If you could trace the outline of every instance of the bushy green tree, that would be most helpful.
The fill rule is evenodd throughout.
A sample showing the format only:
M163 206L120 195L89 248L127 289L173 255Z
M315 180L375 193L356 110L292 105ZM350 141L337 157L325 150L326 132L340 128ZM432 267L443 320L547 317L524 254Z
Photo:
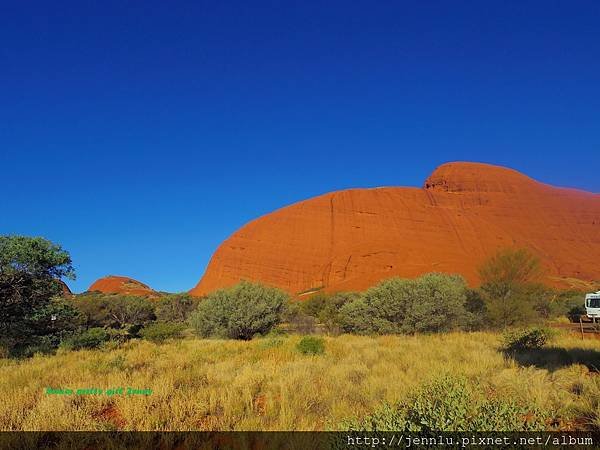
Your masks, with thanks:
M509 296L504 298L486 298L486 325L492 328L501 329L525 325L531 323L538 322L540 318L535 309L533 303L529 297L520 293L514 292Z
M471 331L476 330L480 330L486 327L487 308L484 296L481 290L469 288L466 291L466 298L465 307L467 314L465 325L465 329Z
M320 292L307 298L302 298L296 301L292 302L288 316L285 317L286 322L298 322L298 317L307 316L316 319L325 326L329 333L340 333L340 321L338 315L341 307L345 304L360 298L360 293L352 292L325 293ZM299 331L305 334L309 331Z
M161 297L156 302L155 314L158 321L167 322L186 322L191 314L197 307L202 298L190 296L189 294L173 294Z
M148 325L140 331L140 336L145 339L158 343L163 342L168 339L181 337L185 329L185 324L174 322L156 322Z
M483 263L478 272L482 283L481 290L484 296L486 307L486 324L494 328L502 328L520 326L530 323L538 322L543 319L555 316L557 312L556 307L553 303L554 293L539 282L543 274L539 258L526 249L515 249L510 248L501 250Z
M361 297L342 306L338 315L343 331L366 334L433 332L445 331L465 326L469 314L465 309L467 285L461 276L431 273L413 280L396 278L389 279L366 291Z
M319 317L323 309L324 309L331 299L331 295L321 292L319 292L305 298L301 298L298 301L302 311L306 314L316 318L320 318Z
M0 339L10 352L20 352L30 346L41 345L51 348L61 337L54 334L58 332L67 333L75 313L68 303L53 300L62 293L62 287L59 281L62 277L74 279L75 275L69 254L58 245L40 237L12 236L0 236ZM58 324L64 324L64 328L59 329Z
M154 304L148 299L143 297L129 296L125 296L117 294L104 294L96 292L82 294L76 297L74 303L85 318L85 325L90 328L95 327L99 327L128 330L133 336L146 324L156 319L154 312Z
M508 298L514 290L518 290L523 286L531 284L536 284L540 279L543 273L539 258L526 249L522 248L518 249L507 248L499 251L483 263L479 269L479 273L482 289L492 298Z
M585 293L577 291L565 291L558 293L557 300L556 302L559 306L561 313L572 321L575 322L579 321L579 317L585 314L586 312L584 305L585 297Z
M512 351L535 350L542 348L550 339L552 335L549 329L541 328L528 328L530 329L518 330L513 330L506 332L503 337L504 342L504 346L507 351Z
M61 343L61 348L68 350L90 349L99 347L104 343L109 340L109 333L103 328L96 327L88 329L67 338Z
M276 288L268 287L258 283L243 281L233 287L216 291L208 295L206 299L200 302L197 309L190 317L190 323L198 334L203 337L213 337L249 340L256 334L266 334L276 325L281 322L283 313L289 298L286 293Z

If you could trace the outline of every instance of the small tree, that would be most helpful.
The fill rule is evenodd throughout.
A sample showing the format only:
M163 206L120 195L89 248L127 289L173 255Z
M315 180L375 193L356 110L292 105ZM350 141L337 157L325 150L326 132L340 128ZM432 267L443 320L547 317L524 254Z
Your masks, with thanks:
M340 311L343 306L360 298L361 294L357 292L339 292L330 296L327 302L321 310L317 319L327 327L328 332L339 333L341 330Z
M155 322L143 328L140 332L140 336L144 339L159 343L169 339L181 337L185 329L185 325L181 323L171 322Z
M178 322L182 323L187 321L190 315L197 307L201 299L197 297L193 297L187 294L175 294L162 297L157 300L155 311L156 317L158 321L171 322Z
M533 303L529 297L520 293L515 292L511 296L504 298L488 298L486 301L486 313L487 323L490 327L500 329L525 325L538 322L540 318L536 312Z
M501 298L510 296L512 291L525 285L537 283L543 274L539 258L526 249L514 249L508 248L500 251L483 263L479 269L479 274L482 285L482 289L488 293L492 298Z
M313 317L318 318L322 311L326 306L331 299L328 293L318 292L305 299L298 300L298 303L304 313Z
M286 293L276 288L268 287L258 283L243 281L231 288L215 291L199 304L197 309L190 317L190 324L201 337L213 337L249 340L256 334L266 334L276 325L281 322L283 312L289 298Z
M75 298L74 303L81 312L85 319L85 323L87 327L99 327L119 329L124 329L130 331L134 336L139 329L156 318L154 314L154 307L151 301L147 298L131 296L124 296L117 294L105 294L94 292L80 295Z
M479 270L479 274L482 282L481 289L485 297L487 321L493 327L502 328L527 324L537 321L542 317L547 317L553 314L550 302L552 295L548 290L538 283L543 273L539 258L525 249L503 249L482 264Z

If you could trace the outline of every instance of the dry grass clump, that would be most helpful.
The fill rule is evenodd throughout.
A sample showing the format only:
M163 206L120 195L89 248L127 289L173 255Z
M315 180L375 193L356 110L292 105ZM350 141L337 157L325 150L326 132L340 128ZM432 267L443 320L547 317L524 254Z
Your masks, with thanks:
M325 353L318 355L304 355L296 349L300 336L257 339L250 341L183 339L160 344L135 339L115 349L61 351L55 356L36 356L25 361L0 359L0 390L6 394L0 404L0 429L7 430L318 430L335 428L347 418L370 414L385 402L393 403L409 396L421 386L444 374L460 376L481 387L489 397L518 398L546 411L559 429L600 428L600 381L591 368L570 360L561 365L554 361L550 370L537 360L533 366L525 366L501 352L501 336L491 333L450 333L434 335L369 337L346 335L325 338ZM46 395L47 388L76 388L125 389L122 395ZM567 350L578 348L591 352L600 352L600 341L581 341L564 333L556 338L554 345ZM153 390L151 395L126 395L128 387Z

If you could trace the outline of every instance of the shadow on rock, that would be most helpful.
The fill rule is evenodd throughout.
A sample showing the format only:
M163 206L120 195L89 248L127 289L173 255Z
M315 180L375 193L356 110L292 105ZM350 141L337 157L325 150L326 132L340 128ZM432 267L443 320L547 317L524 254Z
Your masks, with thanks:
M509 358L514 360L519 364L523 366L532 366L553 371L568 366L577 364L584 365L591 371L600 372L600 351L590 349L576 348L569 349L552 347L528 350L519 350L503 351L504 355Z

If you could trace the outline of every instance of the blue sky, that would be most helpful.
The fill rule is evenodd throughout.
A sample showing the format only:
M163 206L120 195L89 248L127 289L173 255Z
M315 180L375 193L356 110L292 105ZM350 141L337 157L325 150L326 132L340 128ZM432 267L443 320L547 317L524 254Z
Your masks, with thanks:
M194 286L219 243L247 221L285 205L332 190L389 185L419 186L436 165L453 160L481 161L509 166L547 183L600 192L600 2L413 1L349 2L161 2L33 2L6 2L0 6L0 141L1 195L0 232L44 236L64 246L73 258L79 278L70 287L82 292L97 278L111 273L132 276L160 290L183 291Z

